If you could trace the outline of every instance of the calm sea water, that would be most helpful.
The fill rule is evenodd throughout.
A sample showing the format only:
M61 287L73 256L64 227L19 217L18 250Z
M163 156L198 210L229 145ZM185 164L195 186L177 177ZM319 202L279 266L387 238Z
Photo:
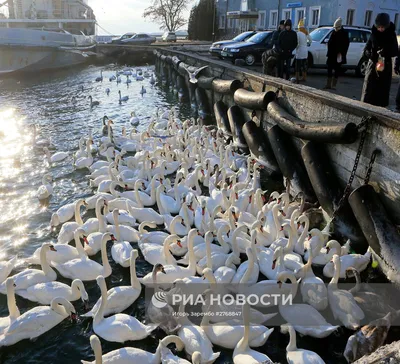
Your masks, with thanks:
M119 133L123 126L130 128L129 120L132 110L142 117L153 115L157 107L166 109L176 105L181 118L191 117L190 105L181 105L170 91L151 86L146 78L143 82L132 81L131 85L109 82L108 77L121 67L109 65L77 68L55 73L45 73L35 76L0 79L0 259L8 259L16 255L20 258L17 270L22 270L27 266L23 259L30 255L44 242L55 242L59 230L51 231L49 224L51 214L64 204L92 194L85 171L75 171L72 166L72 152L76 151L79 138L92 130L95 137L99 137L102 124L102 118L105 114L114 121L115 134ZM89 340L92 330L92 319L80 319L79 323L71 323L66 320L33 342L25 340L11 347L0 349L0 363L79 363L81 359L94 359ZM329 363L343 363L342 354L349 332L341 330L327 339L298 338L298 347L316 351ZM32 124L38 124L39 136L51 140L58 151L71 151L71 157L51 169L47 166L42 151L33 146ZM286 362L285 348L288 343L288 336L280 334L278 327L262 349L256 349L266 353L276 362ZM48 207L42 207L34 195L40 185L43 173L52 173L54 181L54 192ZM114 273L107 280L108 287L130 284L129 270L119 267L110 259ZM139 342L127 342L125 346L132 346L155 352L159 338L165 337L161 331L155 331L152 337ZM145 308L143 296L125 312L143 320ZM96 282L85 283L92 306L100 295ZM138 276L142 276L150 271L151 267L142 260L138 260L137 266ZM22 313L31 308L34 304L17 296L17 304ZM6 297L0 294L0 317L8 315ZM224 350L217 363L231 363L232 352ZM122 346L102 341L103 354ZM118 102L118 90L129 97L129 101L120 106ZM101 102L99 106L90 111L88 95ZM79 314L86 312L81 302L77 300L74 304ZM93 80L100 75L100 68L104 71L104 82L99 84ZM147 92L143 97L139 94L142 85L146 86ZM143 120L139 129L145 128L149 119ZM76 106L72 106L71 99L74 95L77 100ZM107 87L112 91L108 97L104 91ZM70 282L59 276L59 281ZM100 261L100 254L94 258ZM93 215L85 214L84 219ZM215 346L215 351L221 350Z

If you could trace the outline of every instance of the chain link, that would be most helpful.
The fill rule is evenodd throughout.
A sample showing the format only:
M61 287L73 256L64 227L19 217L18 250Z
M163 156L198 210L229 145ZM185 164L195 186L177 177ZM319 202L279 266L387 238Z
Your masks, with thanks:
M377 156L382 152L378 149L375 149L372 154L371 157L367 170L366 177L365 175L364 183L365 185L369 184L369 182L371 175L373 166Z
M343 193L343 195L339 201L337 206L333 213L333 218L335 218L338 212L343 206L347 200L351 190L352 184L354 180L358 166L361 155L366 138L369 125L372 118L370 117L363 117L362 121L357 127L358 130L365 129L361 133L360 141L357 153L355 158L354 165L347 184Z

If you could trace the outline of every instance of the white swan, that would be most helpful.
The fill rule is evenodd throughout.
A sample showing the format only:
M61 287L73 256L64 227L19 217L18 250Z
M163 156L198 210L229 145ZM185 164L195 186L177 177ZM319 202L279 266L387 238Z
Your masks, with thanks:
M102 208L106 206L107 204L105 199L101 197L99 197L96 203L95 214L96 212L96 217L94 218L90 218L83 223L80 227L87 235L99 231L102 215Z
M13 258L8 261L4 261L0 262L0 283L3 283L9 275L14 268L17 262L17 256L14 256Z
M52 195L53 191L53 187L51 184L51 183L53 180L52 176L48 174L45 174L42 178L42 184L38 189L36 195L39 200L43 200L48 198Z
M25 290L20 290L17 292L19 296L34 302L37 302L43 305L49 305L54 298L58 297L62 297L71 302L81 299L85 305L88 301L88 295L86 290L82 281L78 279L75 279L70 286L60 282L55 281L53 282L40 283L29 287Z
M182 200L178 195L178 191L179 190L175 189L175 199L163 193L166 190L164 185L161 184L161 185L157 187L156 192L156 201L161 215L168 214L178 214L182 205Z
M166 237L164 241L163 246L156 244L152 243L150 239L141 239L139 247L143 255L145 260L153 266L159 263L163 265L178 265L175 259L172 255L170 251L170 245L173 243L178 243L180 246L179 236L175 235L171 235Z
M212 347L213 346L211 342L202 328L190 322L188 318L184 314L184 307L182 301L179 307L179 313L183 315L178 315L178 322L182 325L178 331L178 335L182 340L185 346L185 351L191 358L196 352L201 353L201 363L212 363L220 356L220 352L214 353Z
M24 339L29 339L31 340L45 333L57 325L67 317L75 318L75 309L71 303L63 298L59 297L53 299L50 306L39 306L27 311L16 319L0 337L0 347L12 345Z
M129 96L123 96L122 98L121 94L121 90L118 91L119 95L119 103L122 104L120 103L125 102L129 100ZM127 80L131 81L129 79L129 78Z
M140 121L139 117L137 117L135 112L133 112L135 111L131 112L130 124L135 127L139 125Z
M339 278L346 278L346 270L351 267L356 269L359 273L366 269L369 264L371 260L371 253L369 248L366 253L362 255L363 254L348 254L340 256L340 269ZM323 275L329 278L332 278L335 272L334 263L332 262L328 262L323 269ZM327 247L328 253L331 246L332 246L330 242L328 242Z
M158 213L152 208L139 208L132 206L132 204L128 201L126 201L126 207L132 217L134 217L139 223L143 223L144 221L148 221L157 225L162 225L164 222L164 217Z
M138 257L138 252L136 249L131 252L130 259L130 268L131 286L119 286L111 288L107 293L107 305L104 311L104 315L108 316L112 314L119 313L125 310L129 307L136 301L140 294L142 288L136 274L136 260ZM82 315L84 317L93 317L100 307L102 298L100 297L96 303L90 311Z
M302 296L303 302L308 303L316 309L320 311L325 310L328 306L328 293L325 284L321 278L315 276L312 267L313 255L313 250L310 250L309 259L307 263L299 270L295 272L296 276L301 278L300 289Z
M244 332L243 336L237 344L234 350L233 355L233 364L245 364L272 363L271 359L266 355L251 349L250 349L249 345L250 327L250 309L249 304L245 303L242 308L242 314L243 320Z
M54 227L64 223L70 220L74 217L76 201L65 205L61 207L54 213L52 215L50 223L51 226Z
M160 340L155 353L151 353L138 348L126 347L114 350L103 355L100 340L95 334L90 337L90 343L95 356L95 361L90 362L83 360L80 362L83 364L127 364L125 363L134 364L159 364L161 361L162 349L171 344L174 343L179 351L183 350L184 346L183 342L179 337L172 335L166 337Z
M209 310L209 304L204 313L200 326L204 331L212 343L212 344L229 349L233 350L244 335L244 326L239 324L236 320L232 320L215 324L210 323L210 317L207 313ZM252 324L250 328L249 339L249 346L255 347L259 347L263 346L274 329L269 329L262 325L256 325ZM204 294L205 296L211 290L207 290Z
M284 320L285 320L294 327L294 329L302 335L306 335L318 338L325 338L335 331L339 326L331 326L320 313L312 306L305 304L283 304L283 298L279 304L279 311ZM296 296L298 288L298 283L293 273L283 272L277 276L278 286L281 286L287 279L290 280L291 288L291 295L292 299Z
M111 274L112 270L108 260L107 252L106 247L108 241L112 239L111 233L103 234L101 251L102 261L103 265L100 264L86 257L86 258L83 257L66 262L62 264L54 264L55 267L62 276L66 278L73 279L80 279L83 281L88 281L95 280L98 275L100 274L107 278Z
M76 160L75 159L74 166L77 169L89 168L93 163L93 158L91 154L86 157L82 157Z
M114 209L113 213L116 235L115 234L116 239L113 244L111 251L112 257L115 262L119 264L123 267L129 267L130 261L130 256L133 249L129 242L122 240L119 222L119 209Z
M101 290L101 304L93 319L93 331L99 336L108 341L115 342L120 342L141 340L147 337L159 325L144 325L134 317L124 314L116 314L106 318L104 318L104 314L107 304L107 289L105 280L103 276L98 276L96 280Z
M27 269L12 276L14 280L15 288L16 292L18 290L25 289L35 284L46 282L54 281L57 279L57 275L55 271L51 268L48 261L47 262L46 253L50 250L54 250L54 247L48 243L44 243L41 249L40 258L41 270L37 269ZM6 290L5 283L0 284L0 292L4 294Z
M8 278L7 277L6 283L7 299L7 303L9 314L8 316L4 317L0 317L0 335L2 335L7 329L15 320L17 318L20 316L20 312L16 304L15 295L15 288L14 281L12 277Z
M80 199L75 202L74 211L75 221L73 222L67 222L63 224L57 238L58 243L63 244L68 244L74 237L74 231L84 224L81 216L80 211L81 206L86 206L86 202L82 199Z
M281 332L285 333L289 332L290 338L289 344L286 346L287 355L286 355L288 363L293 364L326 364L323 360L319 355L312 351L302 349L298 349L296 343L296 332L292 325L286 324L281 326Z
M68 244L54 244L53 246L54 250L49 250L46 255L47 260L52 266L55 262L59 263L63 263L70 260L78 258L82 254L85 252L80 251L75 247ZM26 262L30 264L40 264L41 247L34 252L32 256L26 259ZM81 230L77 229L74 234L75 246L78 246L77 239L79 240L81 234L76 234Z
M183 267L175 265L164 265L165 274L157 273L157 282L160 284L173 283L177 279L184 279L185 277L194 276L196 273L196 259L193 251L194 237L198 232L196 229L191 229L189 233L188 249L189 251L189 263L188 267ZM139 280L142 284L147 285L151 285L153 282L152 274L151 272Z
M328 286L328 294L329 304L334 317L336 319L340 320L345 327L349 329L356 330L360 325L360 321L364 319L365 315L361 308L357 304L351 292L340 289L337 286L341 269L341 261L339 255L333 255L334 275Z
M47 160L50 166L53 162L54 163L62 161L67 158L69 154L66 152L59 152L55 153L52 155L50 155L50 153L47 147L44 147L43 149L45 153Z
M97 254L101 249L101 245L103 234L107 232L107 227L104 215L101 212L101 208L100 211L98 215L97 214L98 224L98 231L94 232L93 232L86 237L84 236L83 238L85 242L84 249L87 255L90 256Z

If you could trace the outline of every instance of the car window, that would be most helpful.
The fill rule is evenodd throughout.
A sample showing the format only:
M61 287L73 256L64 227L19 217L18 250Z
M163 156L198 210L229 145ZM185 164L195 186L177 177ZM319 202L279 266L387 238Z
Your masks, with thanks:
M262 43L270 33L266 33L262 32L263 33L258 33L247 39L246 38L246 42L257 43Z
M349 37L350 42L355 43L364 43L364 39L360 30L356 29L347 29L347 30Z
M364 43L367 43L369 39L371 33L366 31L361 31L361 36Z
M327 34L331 32L332 29L328 28L319 28L321 29L316 29L310 33L310 36L313 41L320 42Z
M250 32L246 32L239 34L239 35L232 39L232 41L239 42L241 42L245 40L251 36L252 36L252 33Z

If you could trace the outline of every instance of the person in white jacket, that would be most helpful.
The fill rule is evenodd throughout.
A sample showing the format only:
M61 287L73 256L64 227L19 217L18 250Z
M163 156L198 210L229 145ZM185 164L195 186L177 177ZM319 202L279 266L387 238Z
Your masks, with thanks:
M307 78L307 65L308 51L307 46L308 42L312 43L312 41L304 24L304 19L301 19L298 24L298 29L297 34L298 44L296 50L296 74L295 72L296 79L296 83L302 81L306 82ZM300 80L300 73L303 76Z

